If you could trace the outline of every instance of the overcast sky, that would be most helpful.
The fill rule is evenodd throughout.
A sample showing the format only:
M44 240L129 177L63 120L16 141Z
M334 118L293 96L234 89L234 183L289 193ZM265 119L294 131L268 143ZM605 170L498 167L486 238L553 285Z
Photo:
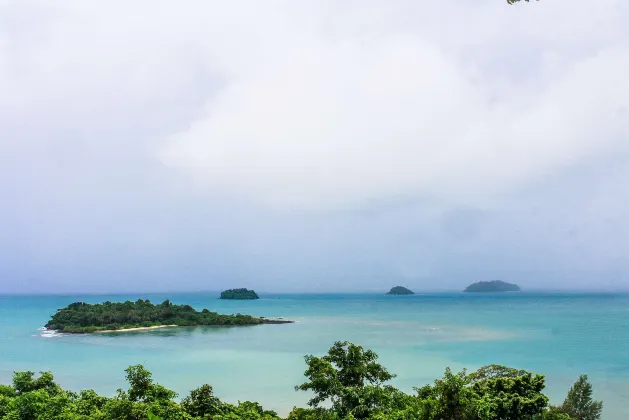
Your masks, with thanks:
M458 290L473 281L499 279L516 282L525 288L629 289L629 3L623 0L545 0L508 6L504 0L190 1L59 1L0 0L0 292L216 290L232 286L254 287L258 291L380 291L400 283L418 290Z

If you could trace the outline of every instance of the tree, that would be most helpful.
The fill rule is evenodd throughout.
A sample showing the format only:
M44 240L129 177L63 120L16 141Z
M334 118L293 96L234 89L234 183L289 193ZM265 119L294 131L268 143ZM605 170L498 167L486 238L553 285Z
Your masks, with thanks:
M563 413L560 408L554 406L550 406L548 410L545 411L540 420L575 420L567 414Z
M501 365L495 364L484 366L473 372L467 376L470 383L481 382L491 379L494 379L502 377L513 378L527 374L528 372L521 370Z
M129 400L133 402L144 402L167 401L174 399L177 395L175 392L167 389L163 386L153 382L151 373L141 365L136 365L128 367L125 371L126 373L126 378L130 386L128 393Z
M322 357L306 356L305 360L308 367L304 374L309 381L295 387L296 390L313 391L315 395L308 403L311 407L318 407L325 401L330 400L332 404L332 410L341 417L352 415L356 418L366 418L377 408L386 407L386 402L391 400L395 389L389 386L382 386L384 382L391 380L395 376L377 362L378 357L376 353L370 350L365 350L360 346L347 342L336 342L328 351L327 355Z
M128 392L129 398L133 402L146 400L153 385L152 374L141 365L133 365L125 369L126 375L126 379L130 387Z
M535 419L544 414L549 400L542 392L545 386L544 376L527 373L523 375L512 377L498 377L474 383L472 387L472 402L469 407L479 418L510 420L530 420Z
M40 390L34 390L23 393L13 400L11 406L12 411L16 414L15 419L32 419L34 420L41 417L46 411L50 399L50 395L43 390L39 389Z
M313 409L301 408L294 407L292 411L289 414L286 420L340 420L340 417L331 411L320 408Z
M592 386L588 381L588 375L581 375L577 381L571 387L565 400L559 408L559 410L576 420L597 420L601 418L603 403L592 399Z
M92 413L100 411L107 402L108 398L100 396L93 390L84 390L80 392L77 398L75 398L76 402L76 413L83 415L88 416Z
M484 419L521 420L538 419L546 410L548 399L542 392L545 384L543 376L499 365L490 365L481 368L477 371L468 375L465 370L455 374L447 367L444 377L435 381L434 385L430 385L415 389L419 400L420 414L413 417L417 418L435 420L471 420Z
M18 395L37 390L45 390L52 394L56 393L59 387L54 381L53 375L49 372L40 372L40 376L35 379L34 376L34 372L28 371L24 372L15 372L13 376L13 387Z
M450 368L446 368L444 378L436 380L433 386L428 385L421 388L415 388L418 394L418 398L424 402L425 417L432 419L457 420L466 418L466 413L470 404L470 389L467 387L468 381L465 369L457 374L453 374Z
M158 415L153 414L151 410L150 409L147 413L147 419L150 420L162 420L162 418L157 416Z
M456 374L447 368L444 377L429 385L416 389L417 393L410 395L384 383L395 377L379 364L377 353L347 342L336 342L323 357L306 356L307 369L305 373L308 380L295 389L315 392L307 408L294 408L286 420L597 420L601 418L602 403L592 400L592 388L584 375L571 388L563 405L559 407L547 407L547 397L542 393L545 384L543 376L499 365L488 365L468 375L465 370ZM129 390L119 390L115 397L100 396L92 390L76 392L64 390L54 382L52 374L44 373L37 377L33 372L15 372L12 386L0 385L0 419L6 420L281 420L274 411L266 410L257 402L243 401L236 405L222 402L214 395L212 387L206 384L194 390L180 403L174 400L177 394L153 381L151 373L140 364L125 369Z
M193 416L197 417L212 416L221 412L221 403L219 399L214 396L212 387L208 383L198 388L191 391L190 395L183 399L182 405L187 413Z

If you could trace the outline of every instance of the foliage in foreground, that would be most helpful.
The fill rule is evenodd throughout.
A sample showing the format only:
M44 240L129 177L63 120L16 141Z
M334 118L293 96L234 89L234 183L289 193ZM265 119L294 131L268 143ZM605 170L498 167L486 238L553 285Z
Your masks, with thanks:
M565 400L561 406L557 409L561 412L565 413L576 420L595 420L600 419L603 406L602 402L593 400L592 395L593 393L592 386L587 380L587 375L581 375L575 384L571 387Z
M312 393L308 408L294 408L286 420L551 420L597 420L601 418L602 403L592 399L592 387L582 375L570 390L563 404L556 407L548 406L548 399L542 392L544 388L544 377L520 370L497 365L486 366L470 374L465 371L455 373L447 368L444 376L433 383L416 389L413 394L406 394L386 383L395 376L379 363L377 353L347 342L336 342L323 357L306 356L306 382L295 387L297 391L308 391ZM36 377L33 372L15 372L12 385L0 385L0 420L201 420L279 420L277 413L265 409L258 403L246 401L234 405L222 401L215 396L210 385L202 385L178 402L176 393L153 381L151 373L141 365L126 368L127 390L119 390L114 397L104 397L89 389L78 393L65 390L55 383L52 374L45 372Z
M71 333L86 333L105 330L115 330L127 328L156 326L161 325L194 326L205 325L252 325L266 323L263 319L241 314L231 315L224 315L204 309L201 311L197 311L189 305L176 305L167 300L160 304L155 305L148 300L139 299L135 302L113 303L108 301L101 304L90 304L82 302L75 302L57 311L46 325L46 328Z

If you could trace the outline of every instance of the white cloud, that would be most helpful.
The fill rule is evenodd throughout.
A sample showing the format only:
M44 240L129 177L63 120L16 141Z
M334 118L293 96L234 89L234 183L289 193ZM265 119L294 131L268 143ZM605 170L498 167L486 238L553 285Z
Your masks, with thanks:
M343 206L370 198L394 195L440 195L456 201L501 192L600 154L612 154L627 147L629 96L628 8L618 0L545 1L511 6L500 0L465 2L452 0L421 3L367 1L343 2L202 2L182 4L136 1L122 7L116 3L4 1L0 46L0 110L7 119L37 121L42 131L19 143L61 142L60 134L70 130L84 142L101 142L105 132L113 150L139 147L140 152L192 176L202 187L248 197L276 206ZM14 141L3 144L13 151L21 146Z

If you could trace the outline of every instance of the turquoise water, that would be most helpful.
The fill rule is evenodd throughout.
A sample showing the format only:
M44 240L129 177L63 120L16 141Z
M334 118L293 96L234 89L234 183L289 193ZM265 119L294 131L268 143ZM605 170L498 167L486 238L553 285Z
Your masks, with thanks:
M405 390L430 382L442 374L445 367L472 369L488 363L506 364L547 375L547 394L558 403L580 373L588 373L595 387L595 397L605 400L604 419L629 419L629 294L538 294L528 293L489 295L454 293L393 297L377 295L262 295L258 301L221 301L212 293L89 296L0 296L0 382L8 383L14 370L51 370L64 387L75 389L92 388L109 396L124 385L124 367L141 362L152 372L157 381L183 394L202 383L211 383L220 397L230 401L249 399L261 402L267 407L285 413L294 405L303 405L308 396L292 389L303 380L304 354L322 354L335 340L348 340L376 350L385 366L398 375L393 384ZM64 335L50 337L38 330L55 310L77 300L92 302L134 300L141 297L156 302L166 299L224 313L245 313L261 316L279 316L300 321L294 324L245 327L204 327L94 335Z

